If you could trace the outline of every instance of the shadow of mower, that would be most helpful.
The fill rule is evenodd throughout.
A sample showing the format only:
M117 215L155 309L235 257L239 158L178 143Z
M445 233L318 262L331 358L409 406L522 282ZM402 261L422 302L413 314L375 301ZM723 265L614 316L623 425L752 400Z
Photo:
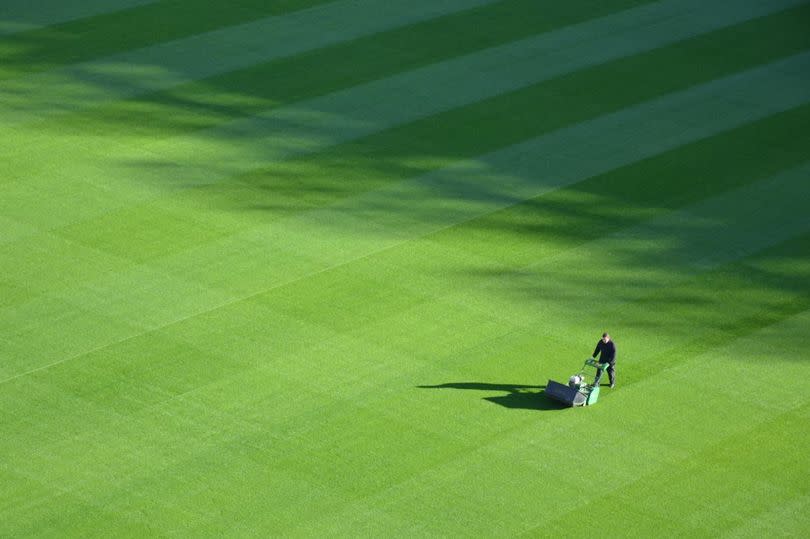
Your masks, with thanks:
M506 392L504 395L487 397L483 399L507 408L516 409L541 410L561 410L568 407L545 396L545 385L496 384L475 382L453 382L436 385L421 385L416 387L427 389L453 389L487 391L493 392L497 391Z

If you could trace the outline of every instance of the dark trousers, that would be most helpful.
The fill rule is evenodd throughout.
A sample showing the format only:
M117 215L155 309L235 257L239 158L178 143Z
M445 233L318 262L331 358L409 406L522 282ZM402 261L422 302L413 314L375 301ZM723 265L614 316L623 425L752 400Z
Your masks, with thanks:
M615 383L615 361L612 361L608 363L607 371L609 378L611 386ZM594 386L598 386L603 373L601 367L605 364L600 362L600 367L597 371L596 377L594 381Z

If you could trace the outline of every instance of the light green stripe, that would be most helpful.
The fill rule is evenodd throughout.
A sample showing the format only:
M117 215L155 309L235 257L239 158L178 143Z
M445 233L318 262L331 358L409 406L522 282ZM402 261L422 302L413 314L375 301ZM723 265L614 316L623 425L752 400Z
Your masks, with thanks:
M390 0L382 10L377 0L343 0L280 16L275 16L186 38L18 79L3 81L0 93L0 117L5 125L28 121L59 112L80 110L105 102L113 101L171 87L183 83L269 61L462 10L491 3L496 0Z
M4 0L0 6L0 36L6 35L78 19L153 3L158 0L83 0L75 2L70 2L63 0L47 0L34 2L27 0Z

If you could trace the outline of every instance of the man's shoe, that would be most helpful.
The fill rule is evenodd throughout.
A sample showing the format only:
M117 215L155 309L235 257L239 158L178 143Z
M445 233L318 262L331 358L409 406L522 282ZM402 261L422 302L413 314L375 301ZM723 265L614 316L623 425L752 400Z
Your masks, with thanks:
M611 389L615 387L615 383L611 383L610 386Z

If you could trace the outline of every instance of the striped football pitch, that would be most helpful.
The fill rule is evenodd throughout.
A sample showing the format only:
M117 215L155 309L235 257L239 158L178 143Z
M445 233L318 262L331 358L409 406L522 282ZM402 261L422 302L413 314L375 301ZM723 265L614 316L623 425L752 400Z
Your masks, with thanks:
M810 0L194 0L5 0L0 3L0 537L569 537L807 537L810 522ZM603 387L596 406L563 409L543 393L549 379L566 382L590 355L602 331L610 331L618 347L616 388Z

